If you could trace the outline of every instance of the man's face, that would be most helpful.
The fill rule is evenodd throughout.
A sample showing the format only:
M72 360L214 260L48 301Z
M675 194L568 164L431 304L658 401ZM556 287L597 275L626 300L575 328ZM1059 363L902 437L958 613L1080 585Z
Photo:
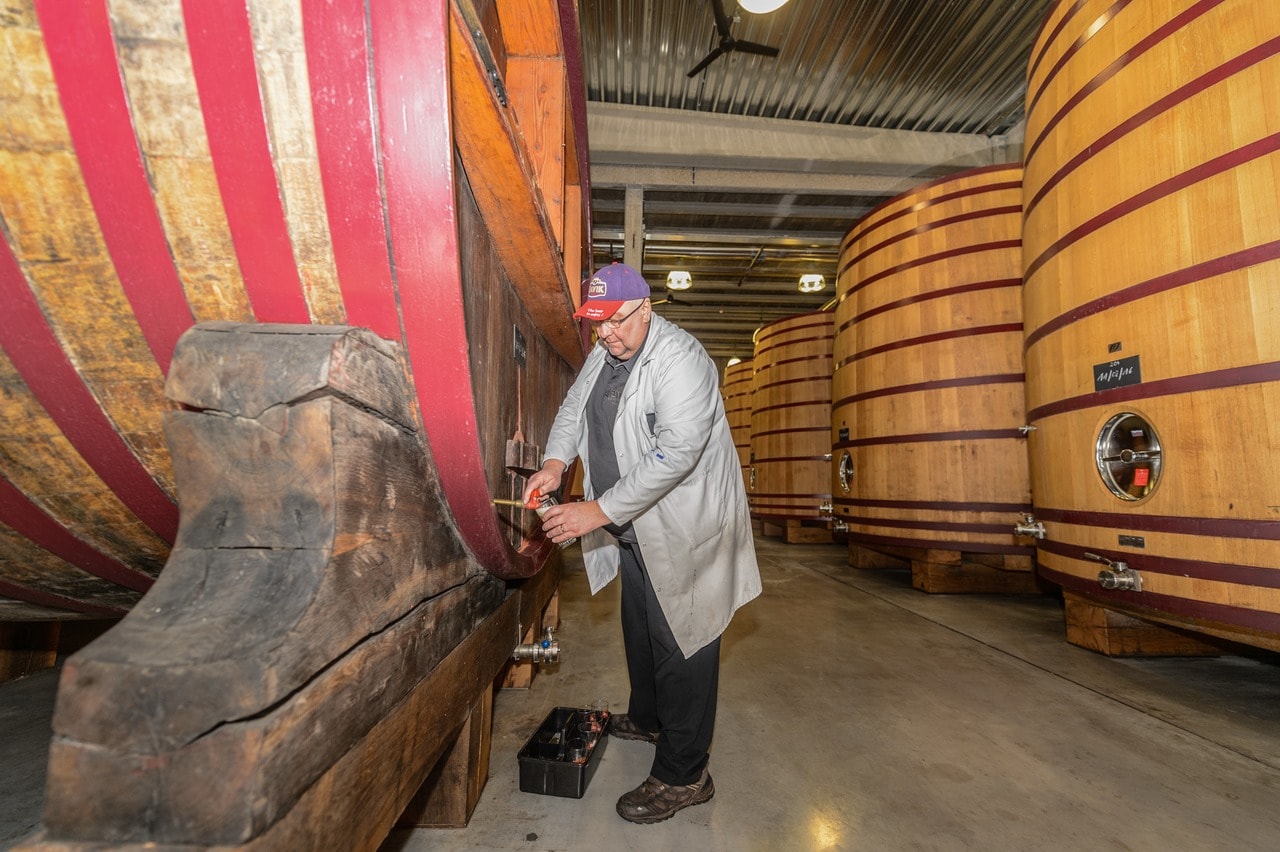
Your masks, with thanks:
M626 302L610 319L592 324L593 330L614 357L622 361L628 360L638 352L646 338L651 318L651 305L649 299L639 299Z

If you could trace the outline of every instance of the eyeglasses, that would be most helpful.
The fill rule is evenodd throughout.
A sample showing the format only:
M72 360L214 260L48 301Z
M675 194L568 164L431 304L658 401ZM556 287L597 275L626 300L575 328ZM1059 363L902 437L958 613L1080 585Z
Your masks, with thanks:
M613 331L617 329L644 306L644 301L643 303L621 318L615 317L605 320L591 323L592 328L598 333L605 329Z

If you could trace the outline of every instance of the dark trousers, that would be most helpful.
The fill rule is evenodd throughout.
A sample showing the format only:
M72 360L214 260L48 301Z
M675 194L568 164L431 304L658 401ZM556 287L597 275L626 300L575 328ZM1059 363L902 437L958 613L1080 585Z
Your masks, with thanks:
M627 713L642 730L660 732L651 774L665 784L682 785L696 783L708 761L716 713L720 642L718 638L686 659L678 646L655 595L637 545L620 540L622 589L621 619L631 690Z

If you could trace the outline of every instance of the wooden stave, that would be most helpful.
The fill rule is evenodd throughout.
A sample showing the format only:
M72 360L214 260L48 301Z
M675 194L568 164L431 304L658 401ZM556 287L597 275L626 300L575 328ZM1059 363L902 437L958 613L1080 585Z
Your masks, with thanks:
M0 563L27 566L17 577L0 574L0 619L118 618L144 593L164 563L178 518L159 418L174 406L163 398L164 369L177 337L195 321L218 319L360 324L405 344L419 397L434 401L420 413L467 541L492 573L522 577L538 569L548 550L525 523L494 514L488 498L516 487L497 448L524 429L531 439L545 434L582 349L562 268L558 295L534 304L491 255L484 281L464 279L457 222L442 218L434 246L414 233L425 209L473 208L459 179L468 162L428 155L458 142L447 123L429 119L450 110L449 78L464 78L457 55L446 74L449 19L461 17L454 4L372 13L378 103L371 103L364 8L307 2L300 11L259 0L227 19L200 3L187 10L140 1L69 12L20 3L5 22L12 48L1 59L15 77L32 81L15 108L31 118L0 154L9 189L0 205L14 239L0 247L0 276L8 295L27 291L3 326L5 356L0 368L7 417L25 423L20 435L4 437ZM230 45L221 62L229 82L245 62L262 93L221 124L230 127L257 108L267 116L257 151L229 153L208 141L204 119L219 101L209 93L209 44L218 38ZM246 203L218 191L219 174L273 146L283 153L273 166L284 198L254 249L224 202ZM528 343L526 385L545 388L545 398L516 404L485 402L498 355L480 358L466 342L490 331L465 299L485 290L509 324L486 342L511 360L513 326ZM395 115L405 106L427 111L402 139L384 128L382 149L373 150L373 115ZM285 120L297 101L314 104L313 138ZM365 91L364 118L334 111L341 93ZM73 490L45 482L30 450L46 445L53 479L76 484ZM423 62L409 36L438 40L439 67ZM61 218L50 217L37 186L58 187ZM361 180L377 180L380 157L388 194L360 193ZM292 235L292 245L268 246L272 222ZM284 269L287 285L272 285L261 270ZM132 255L112 226L129 221ZM47 242L65 263L37 263ZM26 287L33 266L41 266L43 290ZM564 84L580 96L580 72L572 69ZM576 18L556 3L558 23L576 26ZM396 258L395 285L387 253L388 228ZM571 151L572 169L585 168L585 154ZM434 160L424 170L411 148ZM161 74L152 53L170 62ZM76 293L57 303L47 293ZM529 170L524 151L511 158ZM102 352L116 353L106 370ZM575 103L569 121L582 121Z
M1029 414L1038 430L1030 440L1036 512L1048 532L1038 551L1042 576L1108 608L1258 646L1280 650L1280 621L1274 587L1280 563L1280 533L1266 507L1280 500L1264 472L1278 445L1264 419L1280 405L1280 360L1274 280L1280 259L1274 196L1251 188L1270 185L1276 168L1276 128L1261 111L1247 108L1280 79L1280 14L1256 4L1178 4L1141 19L1123 10L1093 38L1083 37L1089 10L1076 17L1062 3L1051 12L1054 38L1034 51L1046 57L1030 76L1027 146L1027 362ZM1166 459L1161 484L1137 503L1122 503L1101 484L1091 450L1104 423L1123 410L1146 416L1160 435ZM1143 382L1123 388L1095 389L1089 367L1119 356L1139 355ZM1099 566L1085 552L1124 562L1143 576L1142 592L1104 590L1097 582ZM1242 471L1214 441L1225 423L1259 463ZM1124 263L1108 268L1090 264L1123 234L1130 235ZM1055 366L1071 356L1082 368L1071 374ZM1158 152L1178 150L1179 162L1171 163ZM1142 164L1115 175L1117 162ZM1212 334L1214 329L1235 328L1232 335Z
M1021 172L1018 163L976 169L931 182L886 202L858 223L843 240L837 285L836 336L832 399L832 486L836 515L849 525L849 542L876 549L934 549L1005 554L1007 566L1029 570L1031 549L1013 538L1012 525L1032 506L1022 436L1017 427L1025 422L1022 384L1020 278L1018 273ZM964 474L926 485L897 481L890 471L958 470ZM849 493L840 483L840 461L849 452L855 473ZM988 472L997 459L1010 467L1013 486ZM916 405L917 416L907 420L901 403L932 398L932 406ZM965 370L940 375L935 368L949 362L963 362ZM891 383L882 377L889 368L910 374ZM962 458L968 448L981 448L971 462ZM967 323L951 320L949 312L969 317ZM914 324L903 331L904 316Z
M824 522L828 520L820 506L831 498L829 487L829 448L827 426L830 420L832 312L818 311L788 317L761 327L755 334L752 383L750 471L748 475L748 495L753 518L772 521Z

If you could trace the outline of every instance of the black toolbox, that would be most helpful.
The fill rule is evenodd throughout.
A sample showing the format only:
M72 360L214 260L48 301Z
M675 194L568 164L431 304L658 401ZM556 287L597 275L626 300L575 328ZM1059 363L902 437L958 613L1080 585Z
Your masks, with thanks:
M600 761L607 742L608 717L581 708L555 707L518 753L520 791L564 797L581 798ZM579 727L584 723L593 723L597 730L593 736L582 737L583 744L578 747Z

